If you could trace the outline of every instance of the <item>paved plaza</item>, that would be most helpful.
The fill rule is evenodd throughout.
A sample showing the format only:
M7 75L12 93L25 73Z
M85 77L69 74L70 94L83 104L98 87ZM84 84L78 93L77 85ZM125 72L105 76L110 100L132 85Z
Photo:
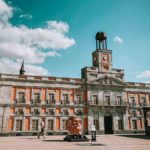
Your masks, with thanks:
M37 139L37 137L33 136L27 136L7 137L0 137L0 150L149 150L150 148L150 138L149 136L139 135L98 135L97 137L97 141L95 142L90 142L92 141L86 142L64 142L63 139L64 136L47 136L45 140L41 139ZM89 139L92 137L88 136Z

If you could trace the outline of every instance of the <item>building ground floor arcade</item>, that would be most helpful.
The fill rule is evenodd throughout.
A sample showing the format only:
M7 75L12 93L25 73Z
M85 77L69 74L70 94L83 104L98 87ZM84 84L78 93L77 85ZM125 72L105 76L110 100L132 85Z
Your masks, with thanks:
M95 108L91 108L89 109L88 118L88 128L89 130L92 124L94 124L97 132L99 134L110 134L135 133L144 133L145 128L144 123L144 118L138 117L140 118L133 117L135 118L129 118L126 112L126 108L108 107L97 107ZM149 126L150 124L150 119L147 119ZM90 134L90 129L89 131Z

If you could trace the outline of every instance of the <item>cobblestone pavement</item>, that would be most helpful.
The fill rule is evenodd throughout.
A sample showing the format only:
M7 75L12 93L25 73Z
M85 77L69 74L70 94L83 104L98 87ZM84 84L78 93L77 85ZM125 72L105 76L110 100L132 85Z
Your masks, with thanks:
M127 136L129 135L98 135L97 137L97 141L95 142L90 142L92 141L86 142L64 142L63 139L64 136L47 136L45 140L41 139L37 139L37 137L33 136L27 136L7 137L0 137L0 150L150 150L150 137L145 136L141 135ZM88 136L89 139L92 137Z

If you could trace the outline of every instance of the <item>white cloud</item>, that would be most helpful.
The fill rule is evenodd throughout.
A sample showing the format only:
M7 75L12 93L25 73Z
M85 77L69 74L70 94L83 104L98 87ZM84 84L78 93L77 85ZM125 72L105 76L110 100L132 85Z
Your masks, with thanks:
M32 15L27 13L28 14L22 14L18 17L23 18L25 18L30 20L31 18L32 20Z
M57 21L48 21L47 24L48 24L48 28L54 30L56 30L62 32L67 32L69 28L68 24L63 22L59 22L59 25Z
M150 70L148 70L143 72L142 72L138 75L135 77L142 79L150 79Z
M12 73L19 74L20 67L21 65L21 61L13 61L12 59L6 58L0 58L0 63L1 73ZM33 65L27 64L25 64L25 72L26 70L25 74L32 75L47 75L49 74L48 70L40 66Z
M9 20L8 19L12 17L13 13L12 10L13 12L13 8L7 5L4 0L0 0L0 23L5 23Z
M115 36L113 40L114 42L118 44L122 44L123 43L123 39L121 37L117 36Z
M58 50L66 49L74 45L75 44L75 40L67 36L68 30L69 32L69 27L67 23L59 21L48 21L46 22L46 26L42 28L41 27L37 28L30 28L24 25L16 26L12 25L10 21L9 20L13 15L13 7L8 5L4 0L0 0L0 56L5 59L8 58L12 60L10 61L20 60L24 59L28 64L37 64L42 63L44 62L46 57L50 57L61 56L58 52ZM21 17L27 17L25 16L28 14L20 16Z
M150 83L150 81L146 81L145 83Z

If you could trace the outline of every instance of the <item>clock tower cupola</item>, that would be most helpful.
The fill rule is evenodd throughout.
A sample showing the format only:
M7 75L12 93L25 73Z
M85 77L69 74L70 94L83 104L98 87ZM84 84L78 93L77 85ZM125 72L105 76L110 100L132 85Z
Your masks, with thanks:
M107 49L107 37L105 32L97 32L95 37L96 43L96 50L92 53L93 65L93 66L98 67L99 71L102 72L108 72L112 70L112 51Z

